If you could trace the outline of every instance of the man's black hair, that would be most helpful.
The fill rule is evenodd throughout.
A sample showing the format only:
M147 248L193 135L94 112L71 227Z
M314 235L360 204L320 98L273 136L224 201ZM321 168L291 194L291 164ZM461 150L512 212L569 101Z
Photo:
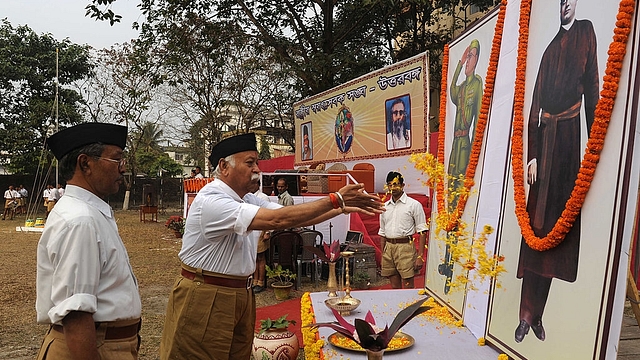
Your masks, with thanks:
M398 172L392 171L390 172L389 172L386 178L386 181L387 183L391 182L396 178L398 178L399 183L402 184L404 183L403 175Z

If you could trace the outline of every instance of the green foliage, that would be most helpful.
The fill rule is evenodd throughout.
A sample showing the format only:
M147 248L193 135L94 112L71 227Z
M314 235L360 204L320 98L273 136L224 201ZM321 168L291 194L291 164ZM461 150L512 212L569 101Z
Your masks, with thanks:
M369 282L370 280L370 276L365 272L357 272L353 275L352 279L354 283L359 282Z
M168 229L179 232L184 235L184 229L185 225L184 220L181 216L170 216L165 225Z
M269 143L267 141L266 136L262 136L260 139L260 151L258 156L259 160L267 160L271 158L270 149Z
M79 93L68 86L91 75L92 66L89 56L89 47L73 44L68 40L58 41L48 34L38 35L27 26L14 27L5 19L0 22L0 99L0 155L0 162L13 172L33 175L42 161L47 165L53 160L51 155L41 158L41 154L47 133L54 131L56 122L55 100L56 96L56 48L59 56L58 122L60 129L82 122L82 115L79 106L83 101Z
M287 314L286 314L275 320L268 318L260 321L260 331L259 335L263 334L266 331L273 329L287 329L290 324L295 325L296 321L294 320L286 320Z
M294 279L296 278L296 274L292 272L288 269L284 269L279 263L275 268L272 268L267 265L265 266L266 270L266 275L268 279L276 279L275 285L282 285L291 284Z

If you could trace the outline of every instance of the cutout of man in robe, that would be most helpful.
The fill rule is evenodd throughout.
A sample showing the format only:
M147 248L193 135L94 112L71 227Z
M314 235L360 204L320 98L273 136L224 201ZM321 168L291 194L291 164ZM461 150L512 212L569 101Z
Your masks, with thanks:
M543 53L534 89L528 125L528 152L527 181L530 185L527 207L534 233L539 237L545 237L557 222L573 189L581 161L581 127L584 121L588 135L594 120L594 111L598 101L599 81L597 58L596 37L592 23L588 20L575 20L576 0L560 0L560 10L561 28ZM547 335L541 321L553 278L573 283L577 278L581 223L580 214L563 241L555 248L541 252L532 249L522 240L517 275L522 281L519 317L520 322L515 331L515 341L520 343L531 328L538 339L544 341ZM586 119L581 118L580 109L584 104Z

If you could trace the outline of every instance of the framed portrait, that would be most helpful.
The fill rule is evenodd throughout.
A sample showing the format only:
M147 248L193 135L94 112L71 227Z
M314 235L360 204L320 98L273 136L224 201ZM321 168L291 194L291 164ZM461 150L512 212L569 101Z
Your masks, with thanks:
M385 100L385 104L386 138L387 151L406 149L411 147L411 100L410 95L406 94L401 96Z
M303 124L302 123L300 132L301 136L300 144L302 144L301 149L301 161L313 160L313 151L312 122L307 122Z

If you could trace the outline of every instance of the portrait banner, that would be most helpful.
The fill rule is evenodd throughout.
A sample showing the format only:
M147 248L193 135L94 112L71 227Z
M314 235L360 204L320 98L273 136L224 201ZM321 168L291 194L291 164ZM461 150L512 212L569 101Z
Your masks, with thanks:
M610 0L562 0L551 2L523 0L521 9L530 21L520 30L528 34L528 41L519 48L526 56L526 73L523 64L517 68L516 85L523 78L524 101L515 92L512 145L503 176L504 184L496 237L498 253L503 256L507 273L500 278L501 289L491 288L486 339L515 359L615 359L624 306L629 248L636 210L639 165L637 133L638 105L638 31L635 20L638 12L629 12L632 27L617 85L617 93L596 168L587 171L594 175L592 180L578 175L582 164L596 152L587 149L587 140L603 133L599 120L604 116L599 104L610 92L603 89L603 83L612 79L604 74L610 65L608 52L613 36L620 2ZM583 186L587 180L591 183L580 211L559 244L552 246L548 234L556 232L558 219L564 227L569 212L565 212L565 205L583 192L573 193L575 185ZM526 206L516 206L516 199L526 199ZM521 14L507 12L507 17L516 16L520 19Z
M447 176L444 180L446 202L444 208L450 211L457 206L457 198L446 195L449 192L457 192L457 188L462 185L470 159L472 145L475 138L475 129L478 123L498 14L497 8L457 38L450 43L447 82L447 98L445 126L439 130L444 132L444 163ZM442 240L444 231L430 231L427 267L425 279L426 286L433 295L447 305L456 315L461 317L464 311L465 295L464 289L452 289L450 284L460 275L466 276L466 271L459 265L452 261L452 250ZM470 193L460 220L469 225L467 229L471 237L474 233L473 224L475 223L478 187L474 186ZM474 180L479 185L482 178L482 167L484 156L484 144L479 155L479 160ZM433 206L431 229L436 229L437 206Z
M294 104L296 137L301 145L296 147L296 167L317 162L327 163L400 156L427 150L428 112L428 55L424 53L368 74Z

